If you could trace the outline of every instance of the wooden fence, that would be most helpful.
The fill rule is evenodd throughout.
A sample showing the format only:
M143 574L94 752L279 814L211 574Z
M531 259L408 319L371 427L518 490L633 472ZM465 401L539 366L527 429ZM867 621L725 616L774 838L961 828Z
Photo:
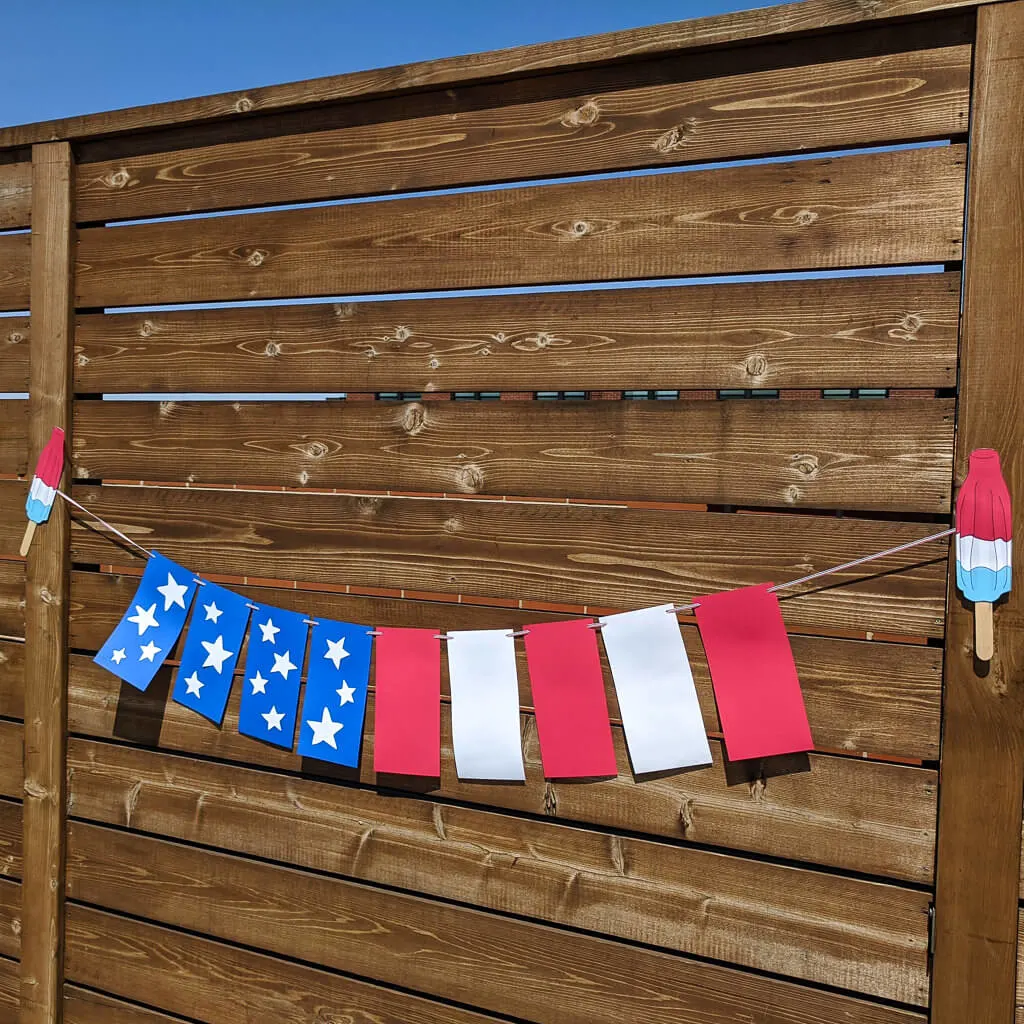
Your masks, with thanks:
M787 7L0 131L0 311L0 391L29 393L0 407L0 960L0 1019L36 1024L406 1022L1007 1024L1014 1019L1024 746L1024 619L1019 596L997 609L997 654L988 672L973 662L970 613L949 587L945 545L916 549L782 601L818 749L804 763L725 765L717 737L714 768L634 782L617 726L619 779L585 784L544 781L525 672L521 698L528 781L522 786L458 782L444 712L442 779L430 788L372 774L372 699L360 771L335 772L237 734L237 692L221 729L168 700L169 669L142 695L95 667L91 658L131 596L142 561L58 507L24 563L17 558L26 475L54 424L68 429L72 494L145 545L278 606L367 623L454 628L493 627L672 601L723 588L791 578L941 529L972 447L997 446L1019 505L1024 505L1023 207L1024 2L810 0ZM719 730L705 659L692 619L681 620L709 730ZM344 392L343 401L232 401L218 394Z

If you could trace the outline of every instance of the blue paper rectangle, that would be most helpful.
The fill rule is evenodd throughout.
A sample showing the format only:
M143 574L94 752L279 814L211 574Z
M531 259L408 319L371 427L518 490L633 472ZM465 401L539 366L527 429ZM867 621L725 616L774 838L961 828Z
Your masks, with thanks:
M369 678L372 639L367 626L321 619L313 628L306 686L300 725L298 751L300 755L352 767L358 765Z
M239 717L239 732L291 750L293 744L296 715L308 628L303 614L259 604L252 614Z
M153 551L147 564L130 607L94 659L96 663L140 690L145 690L171 651L183 628L196 588L194 574Z
M232 682L232 677L242 645L249 617L249 603L248 598L206 581L198 595L185 641L180 664L175 679L173 699L219 725L222 721Z

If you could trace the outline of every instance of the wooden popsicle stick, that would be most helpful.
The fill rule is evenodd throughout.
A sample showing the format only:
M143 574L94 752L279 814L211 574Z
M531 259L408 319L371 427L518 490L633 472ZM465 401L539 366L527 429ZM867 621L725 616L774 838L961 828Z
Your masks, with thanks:
M32 542L37 525L35 521L30 520L27 524L20 548L20 556L26 557Z
M986 662L991 660L994 652L992 604L988 602L976 602L974 608L975 630L975 654L978 660Z

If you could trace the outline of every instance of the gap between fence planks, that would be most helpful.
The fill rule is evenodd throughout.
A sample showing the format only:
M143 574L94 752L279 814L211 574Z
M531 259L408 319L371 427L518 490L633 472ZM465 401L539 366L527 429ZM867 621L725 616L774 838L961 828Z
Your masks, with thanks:
M76 330L75 388L81 393L222 392L227 380L237 392L307 391L368 392L505 391L740 388L955 387L960 274L947 273L624 289L449 298L78 315ZM27 326L19 321L12 330L23 336Z
M965 146L949 146L740 167L249 214L85 229L80 231L76 270L77 303L92 307L597 281L957 261L961 255Z
M625 837L614 837L547 822L349 788L318 782L113 745L73 740L70 747L71 805L76 818L119 826L523 916L922 1006L927 999L927 893ZM357 888L336 903L354 914L376 902L372 891ZM77 853L83 874L91 875L95 851ZM382 902L402 903L403 897L383 896ZM194 925L207 932L209 916Z
M954 409L953 400L902 401L646 402L343 403L77 402L72 469L76 477L174 480L244 486L250 484L587 498L594 500L635 500L945 513L950 512Z
M515 103L516 96L493 88L432 97L432 114L420 114L424 99L375 111L363 105L344 109L356 123L333 130L286 134L273 138L122 157L79 167L77 201L81 221L92 222L481 184L884 143L946 137L967 131L971 46L962 45L618 90L605 88L599 79L575 94ZM565 87L558 77L545 81L552 90Z
M933 525L786 515L739 515L635 509L609 509L433 499L418 501L326 495L77 485L73 495L135 539L200 573L216 572L381 587L624 608L676 601L731 587L788 579L934 532ZM889 632L927 636L941 635L947 546L937 543L932 550L890 556L871 567L834 575L827 587L781 600L784 617L791 626ZM115 554L126 565L132 560L107 537L75 523L72 554L73 560L101 564Z

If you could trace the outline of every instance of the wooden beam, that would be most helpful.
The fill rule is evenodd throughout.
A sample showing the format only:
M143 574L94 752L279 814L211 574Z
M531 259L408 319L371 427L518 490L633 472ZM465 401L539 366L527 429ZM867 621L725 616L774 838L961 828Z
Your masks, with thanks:
M26 571L26 641L27 649L25 718L24 855L21 1024L55 1024L60 1020L63 995L63 922L65 845L66 695L68 666L69 526L66 504L57 501L48 523L37 534L28 555ZM71 430L71 362L73 339L72 283L74 232L72 153L67 143L34 146L31 311L35 339L30 356L29 450L34 462L54 427Z
M1024 690L1020 677L1024 648L1024 596L1019 586L995 612L995 658L986 666L973 661L972 614L951 585L948 610L938 844L933 1024L962 1024L965 1020L1007 1024L1013 1020L1024 749ZM958 479L963 479L970 450L989 446L1001 451L1004 471L1017 504L1017 529L1024 500L1024 423L1019 414L1021 384L1024 379L1024 347L1019 336L1024 289L1024 268L1019 257L1024 241L1024 213L1019 202L1024 183L1024 145L1017 110L1024 87L1024 2L982 7L979 12L971 144L957 447Z

